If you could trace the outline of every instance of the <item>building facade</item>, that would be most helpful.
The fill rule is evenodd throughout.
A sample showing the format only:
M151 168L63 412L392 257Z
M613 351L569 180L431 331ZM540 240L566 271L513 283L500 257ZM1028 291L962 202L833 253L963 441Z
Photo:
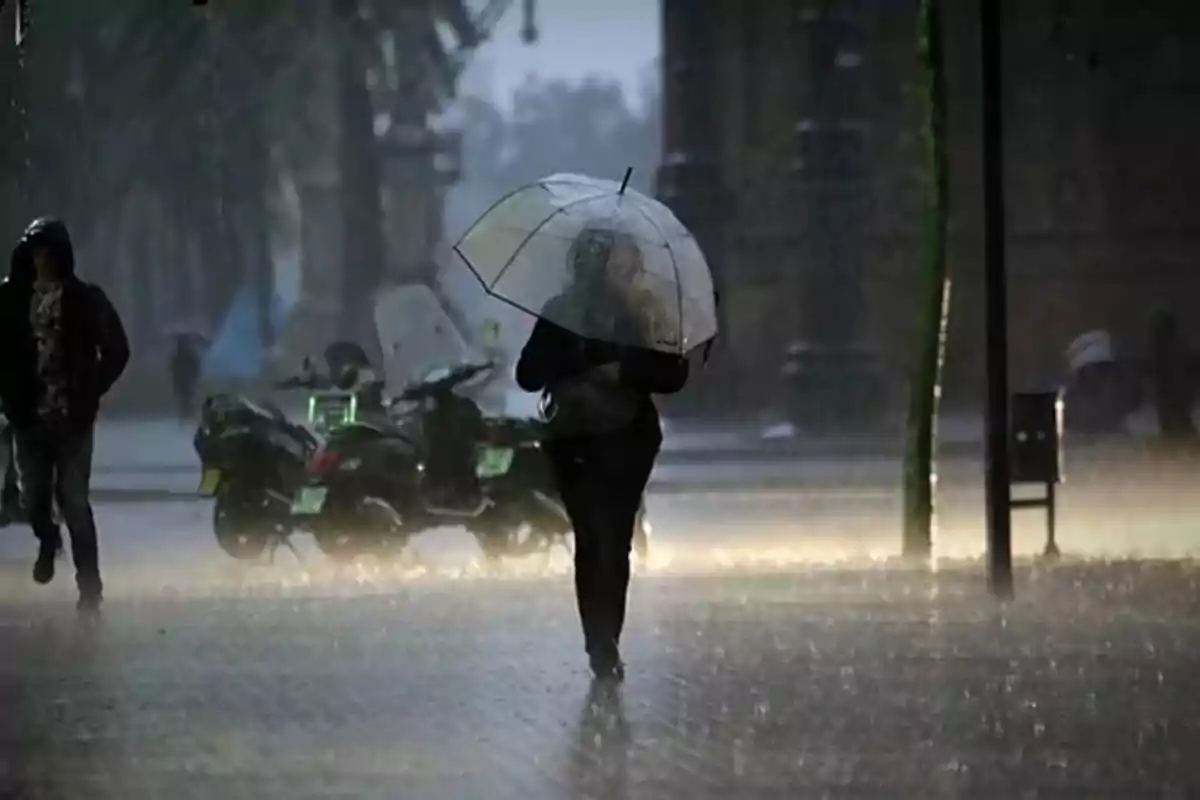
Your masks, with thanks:
M836 341L876 350L899 399L914 346L925 178L921 147L916 0L710 0L703 4L664 0L664 160L658 192L696 232L718 272L725 332L714 383L756 387L749 404L778 390L778 363L787 340ZM1180 0L1096 3L1079 0L1010 0L1005 3L1005 94L1012 379L1014 389L1052 385L1061 374L1063 350L1076 335L1093 328L1109 328L1126 350L1139 351L1150 314L1163 306L1185 318L1200 285L1200 227L1190 217L1200 162L1200 7ZM949 261L954 282L947 374L948 401L974 405L982 395L982 341L978 29L972 3L945 2L952 230Z

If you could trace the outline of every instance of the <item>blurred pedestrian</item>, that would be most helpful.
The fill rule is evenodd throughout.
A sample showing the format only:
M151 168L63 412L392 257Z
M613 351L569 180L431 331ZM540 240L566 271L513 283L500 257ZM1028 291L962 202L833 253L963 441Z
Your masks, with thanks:
M1192 413L1196 398L1197 378L1197 359L1183 338L1174 315L1166 311L1161 311L1153 318L1151 334L1151 377L1161 436L1165 442L1182 443L1194 441L1197 433Z
M81 611L98 611L102 594L96 531L89 496L95 423L101 399L122 375L129 358L128 343L120 318L103 290L77 277L73 249L67 226L59 220L41 217L29 225L13 252L9 277L0 287L0 340L5 348L0 363L0 395L15 434L18 463L29 521L40 544L32 577L41 585L53 580L56 559L62 548L61 534L52 514L55 496L70 534Z
M179 333L174 336L174 344L170 360L170 368L174 393L181 422L191 419L195 406L195 397L201 370L201 360L200 343L197 336L193 334Z
M571 248L572 286L547 304L522 352L516 368L516 380L524 391L541 392L546 402L549 436L544 445L575 533L575 586L587 654L597 679L620 680L625 672L618 647L626 613L632 539L642 498L662 442L661 421L651 395L679 392L688 378L688 361L637 344L654 341L656 320L644 305L649 299L632 278L639 270L637 242L610 231L586 228ZM566 320L587 317L589 321L571 328L595 334L585 337L566 328Z

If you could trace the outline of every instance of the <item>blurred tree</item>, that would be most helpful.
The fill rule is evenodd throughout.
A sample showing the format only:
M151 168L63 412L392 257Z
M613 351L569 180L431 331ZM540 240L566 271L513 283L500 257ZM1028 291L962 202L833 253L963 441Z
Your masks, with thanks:
M56 213L71 223L89 273L102 280L124 282L124 301L139 307L141 336L149 336L164 317L195 313L217 326L239 286L257 285L265 310L271 281L269 207L285 172L299 173L325 158L333 167L351 225L340 262L356 265L355 294L369 294L383 269L378 215L380 180L377 148L382 124L393 148L411 146L405 136L426 124L453 92L459 61L449 57L434 24L439 19L470 33L465 4L442 2L426 7L370 0L282 3L261 0L194 6L145 0L99 3L88 0L38 0L35 22L18 59L16 47L0 47L0 127L6 146L0 154L0 190L4 225L12 233L34 213ZM311 102L315 87L338 68L333 52L342 56L341 106ZM422 138L413 157L433 162L436 155ZM0 36L12 42L12 14L0 19ZM460 56L478 37L472 34L459 43ZM327 24L337 10L344 25ZM7 145L23 141L29 131L29 147ZM337 225L316 215L316 224Z
M270 274L264 220L267 198L276 182L269 146L282 111L277 95L284 67L291 64L300 11L261 0L234 4L218 13L149 0L104 4L72 0L40 0L35 28L26 40L24 65L7 56L0 64L5 92L3 131L18 129L16 109L27 113L30 142L27 152L0 162L8 187L23 170L31 179L26 189L6 198L8 229L36 213L53 213L69 220L91 275L115 280L118 257L131 260L133 302L145 319L141 336L153 335L160 314L199 312L215 325L239 284ZM153 287L175 281L187 285L191 264L161 261L187 261L192 250L199 251L201 298L198 309L166 308Z
M457 118L455 122L462 132L461 177L470 183L488 186L498 185L502 179L504 164L514 156L510 143L510 121L494 103L487 99L476 96L464 96L457 104Z
M659 161L659 101L656 85L648 81L639 109L632 107L620 82L594 77L577 83L559 80L545 81L530 78L514 94L512 116L507 118L485 100L473 99L463 107L467 154L465 166L467 180L491 185L501 189L523 184L555 172L569 171L620 180L628 166L634 169L631 187L651 193L654 171Z
M904 473L903 553L907 556L927 558L932 555L935 514L937 419L942 387L949 308L950 282L946 254L948 231L948 165L946 145L946 96L941 7L940 0L921 0L918 17L918 41L922 83L922 128L925 156L926 204L922 245L921 298L918 339L911 373Z
M364 311L371 295L380 284L384 271L385 248L382 229L381 162L375 124L377 107L370 92L369 73L377 72L380 43L379 31L367 24L356 0L336 0L338 101L338 159L341 184L342 281L341 336L354 341L371 341L363 330Z

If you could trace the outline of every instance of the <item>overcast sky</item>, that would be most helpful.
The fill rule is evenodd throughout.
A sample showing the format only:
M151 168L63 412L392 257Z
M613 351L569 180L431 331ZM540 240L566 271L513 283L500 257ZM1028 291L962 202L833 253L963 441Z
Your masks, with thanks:
M491 41L481 49L464 79L464 88L475 92L488 85L496 100L506 104L513 91L529 73L545 78L580 79L589 75L602 75L617 78L632 92L637 91L639 78L645 68L660 52L660 0L537 0L540 38L536 44L527 46L521 42L522 0L515 0L495 30ZM481 8L484 0L472 0L472 7Z

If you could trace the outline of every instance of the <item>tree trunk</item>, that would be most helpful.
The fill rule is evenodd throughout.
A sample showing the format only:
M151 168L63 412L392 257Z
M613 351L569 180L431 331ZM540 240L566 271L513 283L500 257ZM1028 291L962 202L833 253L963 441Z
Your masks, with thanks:
M222 27L225 22L219 15L210 22L208 30L210 68L206 77L202 128L204 133L206 169L201 173L203 188L196 215L196 229L200 237L201 271L204 287L206 321L216 334L244 277L239 269L239 252L238 233L232 217L236 205L230 151L235 136L240 135L227 107L227 90L229 83L225 65L226 36Z
M906 556L928 558L932 553L935 506L934 487L935 478L936 426L945 355L950 289L946 258L948 219L948 176L945 134L945 84L940 0L922 0L919 13L919 37L922 74L923 129L926 162L927 192L923 241L921 318L910 387L904 481L904 528L903 551Z
M135 352L144 349L146 345L157 340L159 332L155 330L155 304L153 251L154 247L151 216L146 192L139 187L128 206L129 213L126 217L125 234L129 241L129 252L131 262L128 266L128 275L131 282L130 294L132 323L130 333Z
M245 165L242 171L244 196L243 215L245 240L244 255L248 281L253 288L255 297L259 338L265 350L274 344L275 336L271 311L275 292L273 264L270 239L270 214L267 201L270 181L270 154L262 112L257 110L251 112L243 127L243 151L241 155Z
M362 31L355 2L338 2L337 9L339 17L338 64L339 124L339 168L341 176L343 281L342 334L347 338L366 343L363 337L362 320L367 301L380 282L382 275L384 248L382 238L382 221L379 150L374 132L374 113L366 83L365 68L359 56L360 49L370 44L370 37Z

